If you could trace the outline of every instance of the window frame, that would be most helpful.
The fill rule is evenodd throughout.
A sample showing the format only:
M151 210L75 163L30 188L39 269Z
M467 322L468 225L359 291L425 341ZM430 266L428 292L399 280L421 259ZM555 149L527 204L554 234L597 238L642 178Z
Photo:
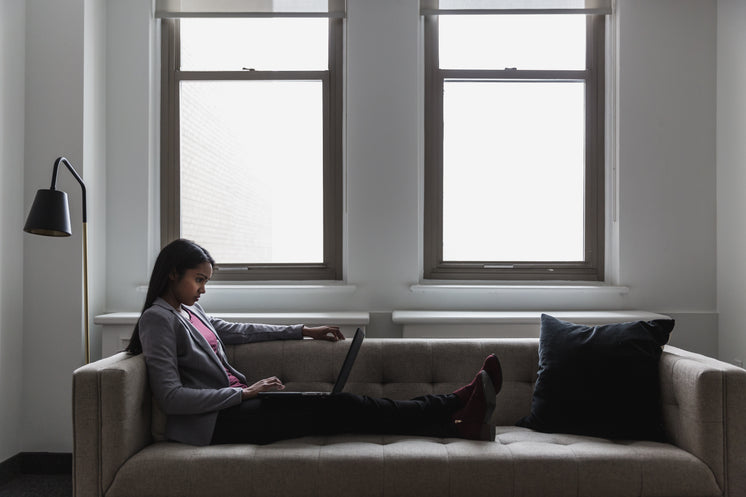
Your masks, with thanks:
M561 70L523 70L511 68L500 70L467 70L439 69L438 15L424 15L425 125L425 140L423 264L423 278L438 280L573 280L604 281L605 203L605 15L587 15L586 28L586 69L581 71ZM449 79L524 81L582 81L586 82L585 175L585 214L584 261L563 261L534 262L526 261L443 261L443 94L444 82Z
M323 126L324 132L323 157L323 261L319 263L252 263L228 264L216 262L213 280L241 281L284 280L343 280L343 140L343 18L329 18L329 65L327 70L313 71L264 71L260 70L242 71L181 71L180 66L180 23L178 19L163 18L161 33L161 164L160 169L161 247L181 236L180 223L180 81L215 81L304 80L321 81L323 94Z

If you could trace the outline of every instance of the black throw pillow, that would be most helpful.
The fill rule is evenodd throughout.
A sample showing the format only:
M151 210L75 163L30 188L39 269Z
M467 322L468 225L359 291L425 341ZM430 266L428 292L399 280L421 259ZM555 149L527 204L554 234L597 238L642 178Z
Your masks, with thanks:
M592 326L574 324L543 314L541 318L538 377L535 386L530 414L518 421L517 425L548 433L568 433L616 439L663 440L662 418L659 379L659 362L662 351L674 326L674 320L666 319Z

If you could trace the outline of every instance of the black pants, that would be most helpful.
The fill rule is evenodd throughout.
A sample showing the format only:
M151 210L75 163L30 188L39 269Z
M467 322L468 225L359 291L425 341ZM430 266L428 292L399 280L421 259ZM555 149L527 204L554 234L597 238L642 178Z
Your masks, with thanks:
M405 401L399 401L343 393L325 396L306 396L245 400L239 405L220 411L212 440L212 444L233 443L250 443L265 444L280 440L312 435L326 435L346 433L406 435L445 437L456 436L451 416L461 407L459 399L454 395L429 395Z

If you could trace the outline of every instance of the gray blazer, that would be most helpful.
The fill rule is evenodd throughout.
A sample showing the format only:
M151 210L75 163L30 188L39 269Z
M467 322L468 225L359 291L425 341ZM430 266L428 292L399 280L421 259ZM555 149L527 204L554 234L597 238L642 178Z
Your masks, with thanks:
M241 404L241 389L230 387L226 367L245 384L247 378L228 364L224 351L224 344L235 344L280 339L301 339L303 325L284 326L235 323L228 322L208 316L199 304L187 308L217 334L219 351L217 355L197 329L164 300L159 298L153 305L142 313L139 323L139 334L147 367L150 385L156 401L167 417L165 434L169 439L194 445L206 445L210 443L219 410Z

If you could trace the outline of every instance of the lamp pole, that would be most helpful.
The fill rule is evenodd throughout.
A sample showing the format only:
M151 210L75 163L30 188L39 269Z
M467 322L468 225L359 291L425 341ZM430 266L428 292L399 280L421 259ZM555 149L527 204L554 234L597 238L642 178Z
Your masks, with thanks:
M82 226L83 248L83 275L84 297L84 329L85 335L84 339L85 345L85 360L86 364L90 363L90 345L89 322L89 307L88 270L88 243L87 220L87 199L85 183L70 163L65 157L59 157L54 164L51 188L53 191L56 187L57 174L60 163L64 164L80 185L82 194Z
M88 272L88 244L87 223L85 220L82 225L83 245L83 275L84 297L84 329L85 335L84 339L85 345L85 360L86 364L90 363L90 344L89 321L89 305Z

